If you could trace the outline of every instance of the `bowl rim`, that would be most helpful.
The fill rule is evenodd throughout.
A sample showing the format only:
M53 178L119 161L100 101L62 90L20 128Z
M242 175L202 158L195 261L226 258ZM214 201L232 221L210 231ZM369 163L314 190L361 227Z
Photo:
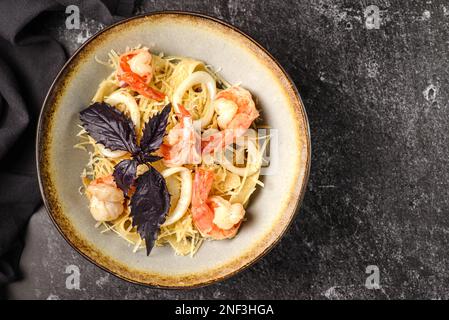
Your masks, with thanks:
M68 244L77 252L88 261L97 267L120 279L124 280L128 282L146 287L158 289L190 289L202 287L223 281L246 269L262 259L266 255L278 244L290 228L298 213L299 207L303 200L305 195L310 174L312 148L311 143L310 125L305 107L298 90L294 82L290 76L273 55L258 42L237 27L227 22L200 12L179 10L163 10L161 11L154 11L133 16L119 21L105 27L97 32L84 42L69 58L55 77L46 95L39 114L35 146L36 165L37 169L39 186L44 205L48 215L58 231ZM272 242L253 258L248 261L243 265L221 276L201 282L185 285L166 285L147 283L130 278L112 270L98 262L78 248L66 234L58 223L53 215L51 207L44 190L44 184L41 169L40 153L41 149L39 144L42 138L45 112L47 112L49 101L53 98L52 94L55 88L64 78L65 73L75 58L83 51L86 46L101 34L117 26L136 20L159 15L173 15L184 16L202 19L217 23L226 28L229 28L248 40L266 55L272 61L285 77L293 92L295 98L299 103L300 110L294 110L301 113L304 123L304 129L307 155L306 156L304 175L302 180L298 180L294 185L296 187L300 186L300 190L297 197L288 201L293 204L293 212L290 219L284 228Z

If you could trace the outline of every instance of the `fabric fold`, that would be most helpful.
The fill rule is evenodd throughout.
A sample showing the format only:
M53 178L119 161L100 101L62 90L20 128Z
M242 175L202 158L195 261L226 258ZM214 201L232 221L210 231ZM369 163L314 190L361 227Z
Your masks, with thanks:
M129 0L16 0L12 1L0 1L0 286L18 278L18 265L23 245L23 237L28 219L42 202L38 185L35 161L35 139L37 119L43 102L48 90L56 75L67 59L67 54L62 45L45 32L43 27L45 14L52 10L65 15L65 8L69 5L78 5L81 18L94 19L106 25L121 18L113 15L130 16L134 8L134 2Z

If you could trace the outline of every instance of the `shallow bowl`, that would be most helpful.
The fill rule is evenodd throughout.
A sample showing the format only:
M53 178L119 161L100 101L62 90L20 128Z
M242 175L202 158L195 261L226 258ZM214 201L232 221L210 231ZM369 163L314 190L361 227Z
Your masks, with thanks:
M240 271L266 254L281 238L294 218L298 205L304 194L310 166L310 138L307 117L299 95L293 83L284 70L263 47L239 30L221 21L203 15L183 12L160 12L132 18L118 23L103 30L87 41L71 58L58 75L49 92L43 107L39 121L37 143L37 157L40 185L45 205L51 218L65 239L81 254L96 265L113 274L128 281L157 287L178 288L200 286L226 278ZM231 240L205 242L194 257L175 256L170 247L155 247L148 258L143 250L134 253L126 242L112 233L99 233L89 212L86 198L79 193L80 175L88 159L87 153L73 148L78 139L79 112L88 105L100 81L112 71L95 61L95 56L104 61L111 49L121 52L138 44L148 46L152 52L191 57L201 60L221 70L221 75L231 83L240 83L256 97L263 121L271 127L277 135L276 152L270 156L270 167L263 179L265 186L254 195L247 210L248 218L235 238Z

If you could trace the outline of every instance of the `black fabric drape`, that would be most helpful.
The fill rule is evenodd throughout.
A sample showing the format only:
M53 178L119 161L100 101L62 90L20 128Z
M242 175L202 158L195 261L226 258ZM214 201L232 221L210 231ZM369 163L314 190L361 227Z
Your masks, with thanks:
M57 11L64 15L66 6L75 5L79 6L81 19L87 17L108 24L132 14L135 1L129 0L16 0L12 1L0 0L0 286L18 278L18 265L23 245L23 234L29 218L41 203L35 163L35 135L37 118L45 96L55 76L66 60L67 55L62 45L44 32L45 28L42 28L43 14L49 11Z

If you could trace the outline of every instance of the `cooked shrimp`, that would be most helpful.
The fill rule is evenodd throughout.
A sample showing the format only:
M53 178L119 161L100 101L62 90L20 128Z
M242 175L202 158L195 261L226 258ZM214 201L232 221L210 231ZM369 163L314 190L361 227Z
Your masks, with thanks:
M203 237L207 237L218 240L230 238L235 236L239 228L245 214L245 210L240 203L231 203L219 196L209 197L214 178L214 171L198 168L195 174L193 185L192 198L192 206L191 211L194 224Z
M188 111L181 105L179 105L180 113L177 114L181 121L170 130L165 141L161 146L160 151L164 159L164 163L168 166L180 166L186 164L196 164L201 162L201 156L199 151L200 147L200 138L194 127L192 117Z
M122 54L119 58L119 67L117 71L117 77L120 82L129 85L131 89L148 98L160 101L164 99L165 95L149 86L151 80L153 75L152 68L152 57L150 52L146 49L138 49Z
M116 219L123 213L124 209L123 203L124 201L124 193L117 187L112 175L109 176L98 178L92 181L87 188L86 192L90 200L90 211L95 220L100 221L111 221Z
M218 116L217 121L218 125L222 131L216 133L204 139L202 143L203 147L203 152L209 153L233 143L234 139L243 135L253 122L259 115L254 102L249 91L238 86L234 86L218 93L214 101L214 109Z

